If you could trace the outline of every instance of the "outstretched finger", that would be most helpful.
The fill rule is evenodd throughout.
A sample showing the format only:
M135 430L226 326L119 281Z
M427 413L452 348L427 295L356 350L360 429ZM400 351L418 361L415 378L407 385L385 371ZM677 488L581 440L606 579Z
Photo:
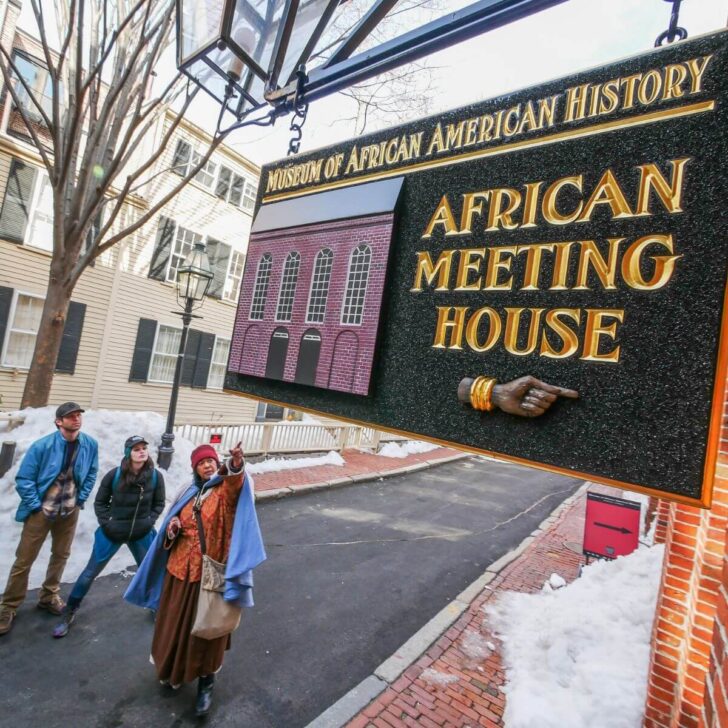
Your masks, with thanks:
M534 380L533 387L559 396L563 396L569 398L578 398L579 395L578 391L546 383L538 380Z
M529 416L538 416L544 413L546 411L543 407L528 401L525 401L520 404L521 409L525 411Z

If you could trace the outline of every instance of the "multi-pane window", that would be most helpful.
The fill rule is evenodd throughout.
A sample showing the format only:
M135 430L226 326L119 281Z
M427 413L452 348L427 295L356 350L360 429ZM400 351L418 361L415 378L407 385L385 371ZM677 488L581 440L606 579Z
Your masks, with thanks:
M223 292L223 299L228 301L237 302L244 270L245 254L233 250L231 255Z
M239 207L241 203L243 192L245 185L245 179L241 176L234 174L232 176L232 182L230 188L228 200L231 204Z
M34 98L49 118L52 118L52 80L48 70L40 64L33 61L24 55L16 51L13 55L13 61L20 77L24 80L25 86L20 79L16 79L15 88L20 104L30 120L40 124L44 120L36 104L26 89L26 84Z
M219 389L223 386L230 344L230 340L216 337L212 355L208 377L207 387Z
M291 321L293 306L300 264L300 253L293 251L287 257L284 266L276 314L276 321Z
M371 249L366 245L360 245L353 251L350 261L345 298L342 314L342 324L359 325L362 321L365 297L371 261Z
M208 160L195 176L196 181L208 189L212 188L215 181L215 175L217 168L217 164L211 160ZM196 166L201 160L202 156L195 152L192 152L192 167Z
M175 238L170 256L169 266L167 272L166 280L174 283L177 279L177 272L187 256L191 251L195 243L202 242L202 236L178 225L177 225Z
M148 379L155 382L173 383L174 375L181 337L181 330L170 326L160 325L158 328L153 350Z
M329 249L323 249L316 255L307 312L306 323L324 323L326 305L333 263L333 252Z
M272 255L266 252L261 259L258 266L255 285L251 307L250 319L255 320L262 320L264 317L264 313L271 273L272 263Z
M45 299L17 292L12 314L8 322L8 330L3 355L2 364L7 367L28 368L31 362Z
M246 183L243 195L242 208L247 211L252 211L254 207L257 189L257 185L249 180Z
M284 419L285 409L281 406L260 402L258 405L256 415L256 422L271 421L281 421Z

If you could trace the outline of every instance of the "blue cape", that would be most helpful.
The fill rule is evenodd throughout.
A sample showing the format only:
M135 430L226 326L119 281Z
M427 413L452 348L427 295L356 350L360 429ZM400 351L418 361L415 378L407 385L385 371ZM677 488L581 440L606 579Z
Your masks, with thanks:
M223 596L225 600L233 602L239 606L253 607L253 569L265 560L266 556L255 509L253 493L249 477L246 473L236 510L225 576L226 584ZM160 601L169 551L162 548L168 522L199 492L197 486L191 485L180 498L172 505L153 543L124 595L124 599L133 604L146 608L157 609ZM223 481L217 474L205 484L205 489Z

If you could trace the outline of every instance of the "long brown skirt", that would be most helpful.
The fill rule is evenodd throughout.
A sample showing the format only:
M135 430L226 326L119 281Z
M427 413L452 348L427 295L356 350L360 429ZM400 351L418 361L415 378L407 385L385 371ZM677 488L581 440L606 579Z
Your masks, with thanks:
M217 672L222 665L225 651L231 646L230 634L211 640L201 639L190 635L196 613L200 582L191 583L177 579L168 572L165 575L162 594L156 620L151 652L151 659L156 668L160 680L165 680L174 686L193 681L199 677Z

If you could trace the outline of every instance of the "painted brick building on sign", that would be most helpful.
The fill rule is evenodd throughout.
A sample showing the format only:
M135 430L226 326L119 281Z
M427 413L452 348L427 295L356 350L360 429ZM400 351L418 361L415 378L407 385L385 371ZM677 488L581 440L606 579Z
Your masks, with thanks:
M368 394L374 357L394 219L394 210L402 185L402 178L323 193L304 200L284 200L262 208L253 226L231 350L230 369L239 373L364 395Z

